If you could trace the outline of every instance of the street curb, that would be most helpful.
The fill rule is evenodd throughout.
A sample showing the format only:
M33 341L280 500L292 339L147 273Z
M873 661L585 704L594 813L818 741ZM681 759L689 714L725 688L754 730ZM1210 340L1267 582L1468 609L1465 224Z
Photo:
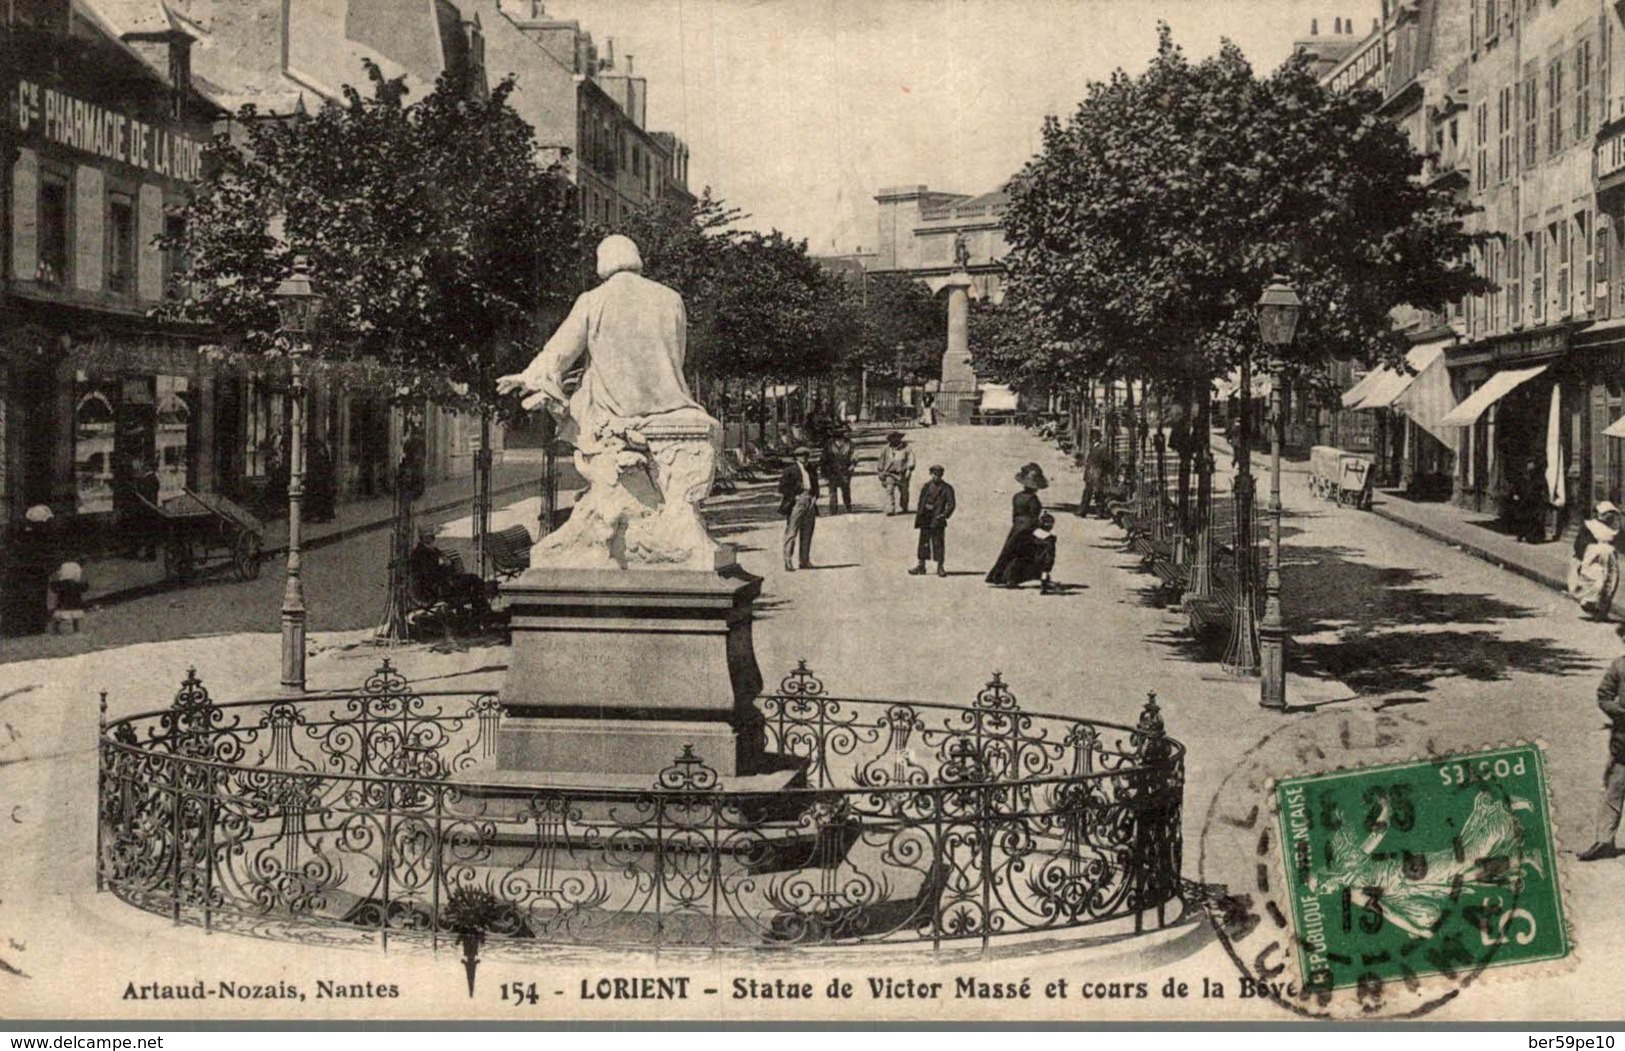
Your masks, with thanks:
M102 608L188 586L178 581L161 580L109 592L86 601L94 608ZM304 541L302 551L308 551L338 543L392 525L394 518L393 513L381 518L360 523ZM471 494L455 500L444 501L435 505L419 508L414 512L419 515L439 514L470 502L473 498ZM491 494L493 498L535 486L540 479L528 479L493 488ZM285 546L263 548L262 562L285 554Z
M1388 511L1381 505L1372 505L1371 513L1439 542L1452 546L1480 560L1567 595L1567 580L1526 566L1508 561L1487 549L1435 528ZM1611 611L1609 619L1618 622L1625 622L1625 611L1616 608Z

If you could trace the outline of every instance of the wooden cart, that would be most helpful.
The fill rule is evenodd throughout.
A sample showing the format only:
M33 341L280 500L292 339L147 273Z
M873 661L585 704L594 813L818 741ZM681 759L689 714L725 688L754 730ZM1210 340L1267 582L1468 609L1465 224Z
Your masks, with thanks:
M185 582L192 580L204 569L229 564L240 581L249 581L258 578L262 559L263 526L255 516L227 497L211 493L199 493L183 488L181 495L154 503L138 496L149 512L162 521L165 534L163 552L167 579Z
M1312 494L1323 499L1334 499L1337 495L1341 470L1342 451L1334 447L1322 446L1313 446L1310 455L1309 487Z
M1371 505L1373 476L1372 462L1365 457L1345 452L1341 458L1336 496L1338 504L1369 511Z

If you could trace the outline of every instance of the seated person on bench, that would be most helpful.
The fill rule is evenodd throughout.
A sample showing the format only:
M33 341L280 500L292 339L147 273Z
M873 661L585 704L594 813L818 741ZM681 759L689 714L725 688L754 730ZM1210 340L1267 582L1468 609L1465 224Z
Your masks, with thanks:
M417 543L409 555L408 566L415 592L431 601L444 602L453 607L468 607L481 614L489 611L485 582L478 575L463 571L460 561L436 547L434 530L425 528L419 530Z

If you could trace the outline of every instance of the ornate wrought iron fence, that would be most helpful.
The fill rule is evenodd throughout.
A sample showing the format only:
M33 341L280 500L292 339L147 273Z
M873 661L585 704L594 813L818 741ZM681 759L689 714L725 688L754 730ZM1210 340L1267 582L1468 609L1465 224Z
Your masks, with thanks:
M1025 711L997 674L969 706L830 697L804 662L759 702L769 752L781 757L779 775L728 782L687 750L647 788L609 789L517 784L493 774L501 705L495 694L417 691L387 662L357 691L219 705L191 672L169 709L107 722L100 739L98 884L136 907L209 928L277 929L300 938L463 938L473 897L484 936L543 942L712 947L918 941L936 944L1131 920L1136 930L1170 922L1178 911L1184 746L1166 735L1154 694L1133 728Z

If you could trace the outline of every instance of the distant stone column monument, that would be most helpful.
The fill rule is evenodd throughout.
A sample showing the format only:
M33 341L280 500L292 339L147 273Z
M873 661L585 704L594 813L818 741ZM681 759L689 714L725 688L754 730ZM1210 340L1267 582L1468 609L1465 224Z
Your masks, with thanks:
M753 703L762 686L751 637L752 610L762 582L736 566L732 548L712 540L698 511L714 479L721 427L692 397L683 375L687 312L677 292L642 276L638 247L626 237L612 235L598 247L598 271L604 282L578 298L570 314L525 371L499 380L500 389L532 392L524 406L554 412L587 486L566 524L534 545L531 568L501 590L511 612L512 658L501 693L505 713L497 741L497 774L517 779L544 772L555 782L577 778L601 787L646 787L688 747L723 778L747 777L761 772L763 731ZM565 378L584 356L588 361L574 394L565 395Z
M936 403L942 424L969 424L979 402L976 376L972 370L968 341L969 290L972 284L971 276L962 269L947 276L943 286L948 292L947 344L941 367L941 381Z

